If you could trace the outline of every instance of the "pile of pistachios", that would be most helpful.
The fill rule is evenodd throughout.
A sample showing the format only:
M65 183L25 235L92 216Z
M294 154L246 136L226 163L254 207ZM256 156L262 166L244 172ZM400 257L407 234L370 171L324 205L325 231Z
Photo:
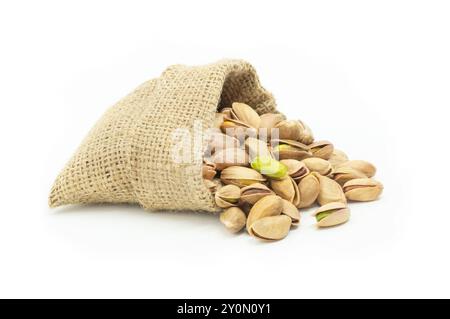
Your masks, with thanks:
M376 167L367 161L359 160L350 160L344 152L334 148L333 144L325 140L316 141L310 128L301 120L289 120L281 113L268 113L260 115L251 107L243 103L234 102L231 107L226 107L216 112L215 129L208 139L209 143L204 155L203 177L207 186L214 194L217 206L224 209L220 216L220 220L231 232L238 232L245 227L250 235L266 240L279 240L284 238L293 227L300 225L301 215L299 211L317 204L321 206L314 212L318 227L327 227L339 225L349 221L350 215L347 201L372 201L378 198L382 192L383 184L371 178L376 174Z

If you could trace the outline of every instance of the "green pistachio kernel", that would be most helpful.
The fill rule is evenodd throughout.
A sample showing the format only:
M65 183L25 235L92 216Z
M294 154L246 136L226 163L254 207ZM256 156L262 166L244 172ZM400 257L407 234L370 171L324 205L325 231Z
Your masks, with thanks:
M322 212L316 215L316 218L317 222L318 222L327 217L331 214L332 214L332 211L324 211L326 212Z
M281 179L286 177L288 169L287 166L269 156L257 156L251 163L251 167L256 170L262 174L275 179Z

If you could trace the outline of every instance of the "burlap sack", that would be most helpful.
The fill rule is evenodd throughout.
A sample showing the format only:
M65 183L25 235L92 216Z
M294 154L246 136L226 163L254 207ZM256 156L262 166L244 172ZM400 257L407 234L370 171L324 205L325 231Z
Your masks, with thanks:
M193 128L194 120L202 120L203 125L202 129L206 129L213 124L214 114L218 107L229 106L235 101L243 102L253 107L260 113L275 111L275 102L271 94L261 87L258 77L253 67L245 61L237 60L223 60L213 64L192 67L177 65L169 67L159 78L146 82L107 111L89 133L54 183L49 198L49 205L53 207L68 204L103 203L137 203L146 209L158 209L168 210L179 209L208 211L212 212L217 210L212 195L205 186L201 174L201 161L188 165L174 163L169 151L172 145L171 132L180 127Z

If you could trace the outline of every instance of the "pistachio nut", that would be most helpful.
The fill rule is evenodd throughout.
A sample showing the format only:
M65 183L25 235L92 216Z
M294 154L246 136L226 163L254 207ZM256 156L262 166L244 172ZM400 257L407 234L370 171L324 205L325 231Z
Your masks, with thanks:
M298 186L300 194L300 199L301 199L299 207L300 208L310 207L317 200L320 190L320 186L319 179L313 174L308 174L299 182Z
M263 197L274 194L272 190L269 189L266 185L259 183L254 183L254 184L244 187L240 190L240 195L241 201L245 203L254 204Z
M266 157L271 156L271 154L267 145L267 142L253 137L248 137L245 142L245 147L249 155L251 161L256 157Z
M250 234L261 239L268 240L280 240L286 237L290 229L292 221L290 217L285 215L281 215L277 216L271 216L262 218L256 221L251 225Z
M329 159L328 160L333 167L335 167L338 165L348 161L349 159L347 155L342 151L337 149L334 149Z
M250 127L258 129L260 126L261 119L257 112L251 107L244 103L242 103L234 102L233 104L232 102L232 107L231 116L236 120L238 120L250 126Z
M230 136L235 137L241 140L243 140L246 135L256 134L256 130L245 123L238 120L232 119L227 119L229 118L225 119L220 128L223 133Z
M213 163L204 163L202 166L202 176L204 179L211 180L215 177L216 173L216 165Z
M335 226L347 222L350 216L350 212L346 204L339 202L331 202L319 208L314 214L316 218L318 227L326 227Z
M361 172L352 168L343 166L344 167L337 168L335 169L334 174L334 180L340 184L341 186L345 184L347 182L354 179L364 178L368 177Z
M212 180L205 179L203 180L205 185L210 192L214 194L220 186L221 184L220 179L216 178Z
M369 162L362 160L351 160L345 162L338 165L337 164L337 168L344 167L348 167L356 170L359 171L369 178L374 176L376 173L376 167L372 164Z
M222 212L219 217L222 224L230 231L234 233L236 233L240 231L246 224L246 216L245 214L240 208L236 207L231 207Z
M302 161L311 172L316 172L322 175L327 176L331 175L333 173L333 169L331 165L328 161L321 158L315 157L311 157L313 158L307 158Z
M280 160L287 159L291 159L302 160L309 157L312 157L312 153L310 151L308 146L299 142L291 140L286 140L282 139L278 140L273 138L272 143L277 144L272 148L272 152L274 157Z
M215 202L218 207L223 208L227 208L231 207L236 206L240 203L239 202L241 191L239 187L234 185L225 185L216 191L215 196Z
M327 141L318 141L309 145L309 149L312 153L314 157L318 157L323 159L328 160L333 152L334 148L333 144Z
M299 141L304 144L308 145L314 142L314 137L312 131L309 126L308 126L303 122L299 120L298 122L300 123L301 131Z
M276 124L274 128L279 130L279 138L281 139L285 139L290 140L299 141L302 131L302 127L299 121L291 120L284 120Z
M211 158L212 162L215 164L217 171L221 171L228 167L233 166L248 166L248 156L245 150L241 148L229 148L221 150L214 153Z
M287 170L288 175L292 177L294 181L299 182L302 178L308 174L309 174L309 170L305 164L301 161L296 160L292 159L287 159L279 161L286 166L288 171Z
M230 119L232 118L231 111L232 113L232 108L230 107L225 107L220 110L221 115L222 113L225 119Z
M347 199L354 201L372 201L377 199L382 192L384 187L381 183L372 179L368 178L364 178L358 179L351 180L344 184L343 189Z
M208 145L210 150L210 154L213 154L218 151L221 150L228 148L233 148L240 147L240 144L239 140L231 136L224 134L220 132L213 132L209 137L208 141Z
M235 185L241 188L255 183L263 182L267 180L257 171L250 168L239 166L231 166L224 169L221 173L220 180L225 184L230 184Z
M259 128L266 128L270 133L270 130L274 128L278 123L284 120L285 120L285 116L283 114L277 113L265 113L260 116L260 120L261 119Z
M283 208L281 214L284 215L288 216L291 218L293 226L294 225L298 225L300 222L300 213L297 207L295 206L290 202L284 199L282 199L283 203Z
M337 182L333 180L328 177L322 175L315 172L313 172L314 176L319 180L320 190L317 200L321 206L332 202L337 202L346 203L347 201L344 193L341 187Z
M285 165L269 156L259 156L255 157L251 163L251 167L259 172L264 175L274 179L281 179L286 177L288 168Z
M246 227L248 232L251 234L251 227L254 222L262 218L270 216L275 216L280 215L283 208L283 204L282 200L279 196L273 195L269 195L264 197L263 197L254 204L249 213L247 219Z
M289 176L285 177L285 178L277 180L276 179L270 180L270 185L273 191L282 198L289 201L297 207L300 203L300 194L297 183Z

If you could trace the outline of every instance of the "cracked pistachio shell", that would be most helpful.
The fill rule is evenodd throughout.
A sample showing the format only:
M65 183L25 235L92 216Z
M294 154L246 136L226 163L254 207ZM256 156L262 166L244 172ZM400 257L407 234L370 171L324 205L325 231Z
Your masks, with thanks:
M215 177L216 173L216 165L213 163L211 163L207 162L209 163L204 163L202 166L202 176L204 179L211 180Z
M341 186L345 184L347 182L354 179L364 178L368 177L359 171L349 167L341 166L343 167L336 168L334 172L334 180L340 184Z
M239 202L241 191L239 187L234 185L225 185L216 191L215 196L215 202L218 207L223 208L228 208L234 206L238 206Z
M257 133L256 130L245 123L238 120L232 119L227 119L229 118L225 119L220 128L223 133L225 134L240 139L238 140L243 140L246 135L254 135Z
M287 159L279 161L287 167L288 171L287 170L288 175L292 177L296 182L300 181L303 177L309 174L309 170L303 162L301 161L296 160L292 159Z
M226 119L231 119L232 117L231 113L232 111L231 107L225 107L220 110L220 113L223 114L225 120Z
M300 195L300 199L301 199L300 203L299 208L309 207L314 204L318 197L320 190L320 184L318 178L313 174L309 174L302 179L298 184Z
M314 137L312 131L309 126L308 126L303 122L299 120L298 122L300 123L301 129L300 137L299 141L304 144L308 145L314 142Z
M233 118L249 125L250 127L258 129L260 126L261 119L257 112L251 107L244 103L242 103L234 102L232 105L232 109L231 114Z
M248 166L248 156L245 150L238 148L229 148L221 150L216 152L212 155L211 160L216 166L217 170L221 171L228 167L235 166Z
M222 124L224 121L224 114L220 113L215 113L215 116L213 126L215 128L220 128Z
M290 140L299 141L303 129L299 121L291 120L284 120L276 124L274 128L278 130L278 134L280 139L285 139Z
M333 202L337 202L346 203L347 201L344 193L340 185L335 181L330 178L314 172L314 176L319 180L319 186L320 190L317 199L320 205L324 205Z
M269 195L262 198L256 202L250 210L248 216L246 226L247 230L251 235L251 227L254 222L262 218L270 216L275 216L280 215L283 208L283 204L282 200L279 196L273 195Z
M239 187L244 187L256 183L263 182L267 180L258 172L250 168L239 166L231 166L224 169L221 173L220 180L225 184L230 184L235 185Z
M338 165L348 161L349 159L347 155L342 151L337 149L334 149L329 159L328 160L333 167L339 166Z
M327 176L331 175L333 173L333 169L331 165L328 161L321 158L315 157L311 157L313 158L307 158L302 161L311 172L316 172L322 175Z
M215 132L211 134L208 144L211 154L212 154L218 151L229 148L236 148L240 146L240 144L239 140L231 136L224 134L220 132Z
M251 161L252 160L256 157L267 157L271 156L267 142L253 137L248 137L245 142L245 148L249 155Z
M284 215L288 216L291 218L293 226L294 225L298 225L300 222L300 213L297 207L295 206L290 202L284 199L282 199L283 203L283 208L281 214Z
M351 160L342 163L338 165L337 166L336 168L344 167L348 167L356 170L359 171L369 178L372 177L376 174L376 167L372 164L369 162L362 160Z
M330 158L334 150L334 147L332 143L327 141L318 141L309 145L309 148L312 153L314 157L318 157L327 160Z
M285 116L283 114L277 113L265 113L260 116L260 120L261 119L259 128L266 128L269 133L271 129L275 127L278 123L284 120L285 120Z
M245 214L240 208L236 207L231 207L222 212L219 217L222 224L230 231L234 233L236 233L240 231L246 224L246 216Z
M280 140L274 139L271 143L278 143L272 148L272 152L275 158L279 160L288 159L293 159L301 161L306 158L312 157L312 154L309 149L307 145L291 140Z
M271 178L276 179L281 179L286 177L288 168L285 165L269 156L258 156L260 157L255 157L251 163L251 167L259 172L264 175Z
M348 221L350 216L350 212L346 204L338 202L331 202L321 207L313 214L316 218L318 227L329 227L338 225L344 223Z
M347 199L354 201L372 201L378 198L382 192L384 187L381 183L372 179L368 178L364 178L360 179L356 179L349 181L345 183L343 188Z
M300 203L300 194L298 186L296 182L289 176L279 180L270 180L270 185L273 191L282 198L287 200L297 207Z
M290 217L285 215L281 215L277 216L273 216L265 217L254 222L251 227L250 234L261 239L268 240L280 240L286 237L289 232L292 222Z
M242 202L248 203L253 205L254 204L263 197L274 194L266 185L259 183L255 183L253 184L245 187L241 189L240 190L241 193L240 197Z

